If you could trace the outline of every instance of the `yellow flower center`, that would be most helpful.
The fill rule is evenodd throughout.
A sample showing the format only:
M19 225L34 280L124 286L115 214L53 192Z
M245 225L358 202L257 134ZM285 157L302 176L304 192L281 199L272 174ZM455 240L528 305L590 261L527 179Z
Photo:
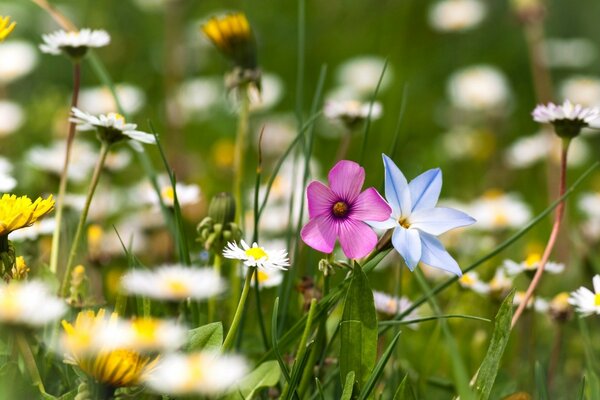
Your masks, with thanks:
M179 280L174 279L170 279L166 281L166 286L169 291L174 294L178 296L186 296L189 292L189 288L187 284L186 283Z
M0 311L2 309L3 319L8 320L12 320L18 317L21 311L20 303L18 297L18 289L10 286L5 289L5 291L0 297Z
M473 278L469 275L467 274L465 274L459 278L460 283L461 283L466 286L472 286L475 282Z
M595 293L594 300L594 305L596 306L600 306L600 293L596 294Z
M498 209L494 211L493 223L497 226L503 226L507 225L509 221L508 217L504 211L499 209Z
M408 222L408 218L404 217L401 217L398 221L399 224L406 229L408 229L410 227L410 223Z
M537 268L537 266L541 258L540 254L536 253L532 253L526 258L525 263L525 268L528 269L533 269Z
M114 116L116 120L117 118L117 120L122 122L125 123L125 117L122 115L118 113L115 113Z
M168 186L168 187L163 188L161 192L161 196L163 197L163 200L168 201L166 202L173 203L174 202L175 194L172 186Z
M332 208L333 214L337 217L343 217L347 215L348 211L348 204L342 201L339 201L334 204Z
M159 328L159 322L153 319L149 318L144 318L133 321L132 325L137 338L144 343L152 343L156 341L158 328Z
M503 194L503 192L501 190L497 189L488 189L483 195L484 198L489 199L496 199L502 196Z
M269 275L266 273L260 270L258 270L257 273L257 278L259 282L259 283L263 283L267 281L269 279Z
M252 247L245 251L245 253L248 257L252 257L256 260L263 259L263 258L268 259L268 255L262 248L258 247Z

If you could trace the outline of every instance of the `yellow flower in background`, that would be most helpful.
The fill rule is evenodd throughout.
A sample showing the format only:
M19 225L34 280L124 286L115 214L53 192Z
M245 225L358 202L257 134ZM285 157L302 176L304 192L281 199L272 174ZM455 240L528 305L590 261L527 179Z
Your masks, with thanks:
M225 56L232 60L235 65L248 69L252 69L256 68L256 48L253 35L248 21L246 17L243 13L230 13L222 16L210 18L202 27L202 31Z
M0 236L8 235L12 231L29 226L52 211L55 203L51 194L47 199L37 198L34 203L26 196L18 197L15 195L4 194L0 199Z
M8 16L4 17L0 15L0 42L4 40L5 38L9 36L14 29L16 25L16 22L10 22L10 17Z

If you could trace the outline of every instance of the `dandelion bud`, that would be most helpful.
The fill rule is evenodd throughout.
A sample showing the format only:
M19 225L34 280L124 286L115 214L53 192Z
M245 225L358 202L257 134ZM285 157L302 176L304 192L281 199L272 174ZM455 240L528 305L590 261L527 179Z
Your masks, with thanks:
M11 271L12 279L17 280L25 280L27 277L28 273L30 270L26 264L23 257L21 256L17 256L19 257L16 257L15 263Z
M223 192L215 196L211 201L208 212L208 216L201 221L197 228L198 236L197 241L203 244L205 250L212 250L216 253L220 253L228 242L233 241L238 241L241 237L241 231L235 222L236 207L235 206L235 200L231 194Z
M231 193L223 192L216 195L211 201L209 208L208 214L210 218L212 218L215 224L220 224L225 225L231 223L235 221L235 215L236 211L235 204L235 200Z
M6 280L10 280L10 273L16 264L16 258L15 249L13 243L6 238L8 237L0 237L0 241L5 241L5 245L2 246L2 250L0 250L0 268L1 276Z
M73 270L71 275L70 288L70 295L68 299L69 304L73 306L83 306L83 300L86 296L88 291L88 280L86 274L84 265L77 265Z

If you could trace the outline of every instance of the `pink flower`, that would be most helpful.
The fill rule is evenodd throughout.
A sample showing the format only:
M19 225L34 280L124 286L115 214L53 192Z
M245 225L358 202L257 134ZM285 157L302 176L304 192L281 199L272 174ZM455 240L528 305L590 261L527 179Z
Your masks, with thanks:
M328 177L329 187L317 181L311 182L307 188L307 196L310 221L302 228L301 235L303 241L312 248L325 253L331 253L338 238L344 253L348 258L356 259L364 257L373 250L377 242L377 235L365 221L383 221L388 220L392 211L390 207L377 191L373 187L361 192L365 177L365 171L358 163L341 159L330 171Z

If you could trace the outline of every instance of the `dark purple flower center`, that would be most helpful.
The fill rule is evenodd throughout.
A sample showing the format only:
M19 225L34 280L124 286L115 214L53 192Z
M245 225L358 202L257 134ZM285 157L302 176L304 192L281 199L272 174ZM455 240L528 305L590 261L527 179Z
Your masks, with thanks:
M348 214L349 210L349 207L347 203L343 201L338 201L333 205L332 210L333 214L337 217L339 218L344 217Z

